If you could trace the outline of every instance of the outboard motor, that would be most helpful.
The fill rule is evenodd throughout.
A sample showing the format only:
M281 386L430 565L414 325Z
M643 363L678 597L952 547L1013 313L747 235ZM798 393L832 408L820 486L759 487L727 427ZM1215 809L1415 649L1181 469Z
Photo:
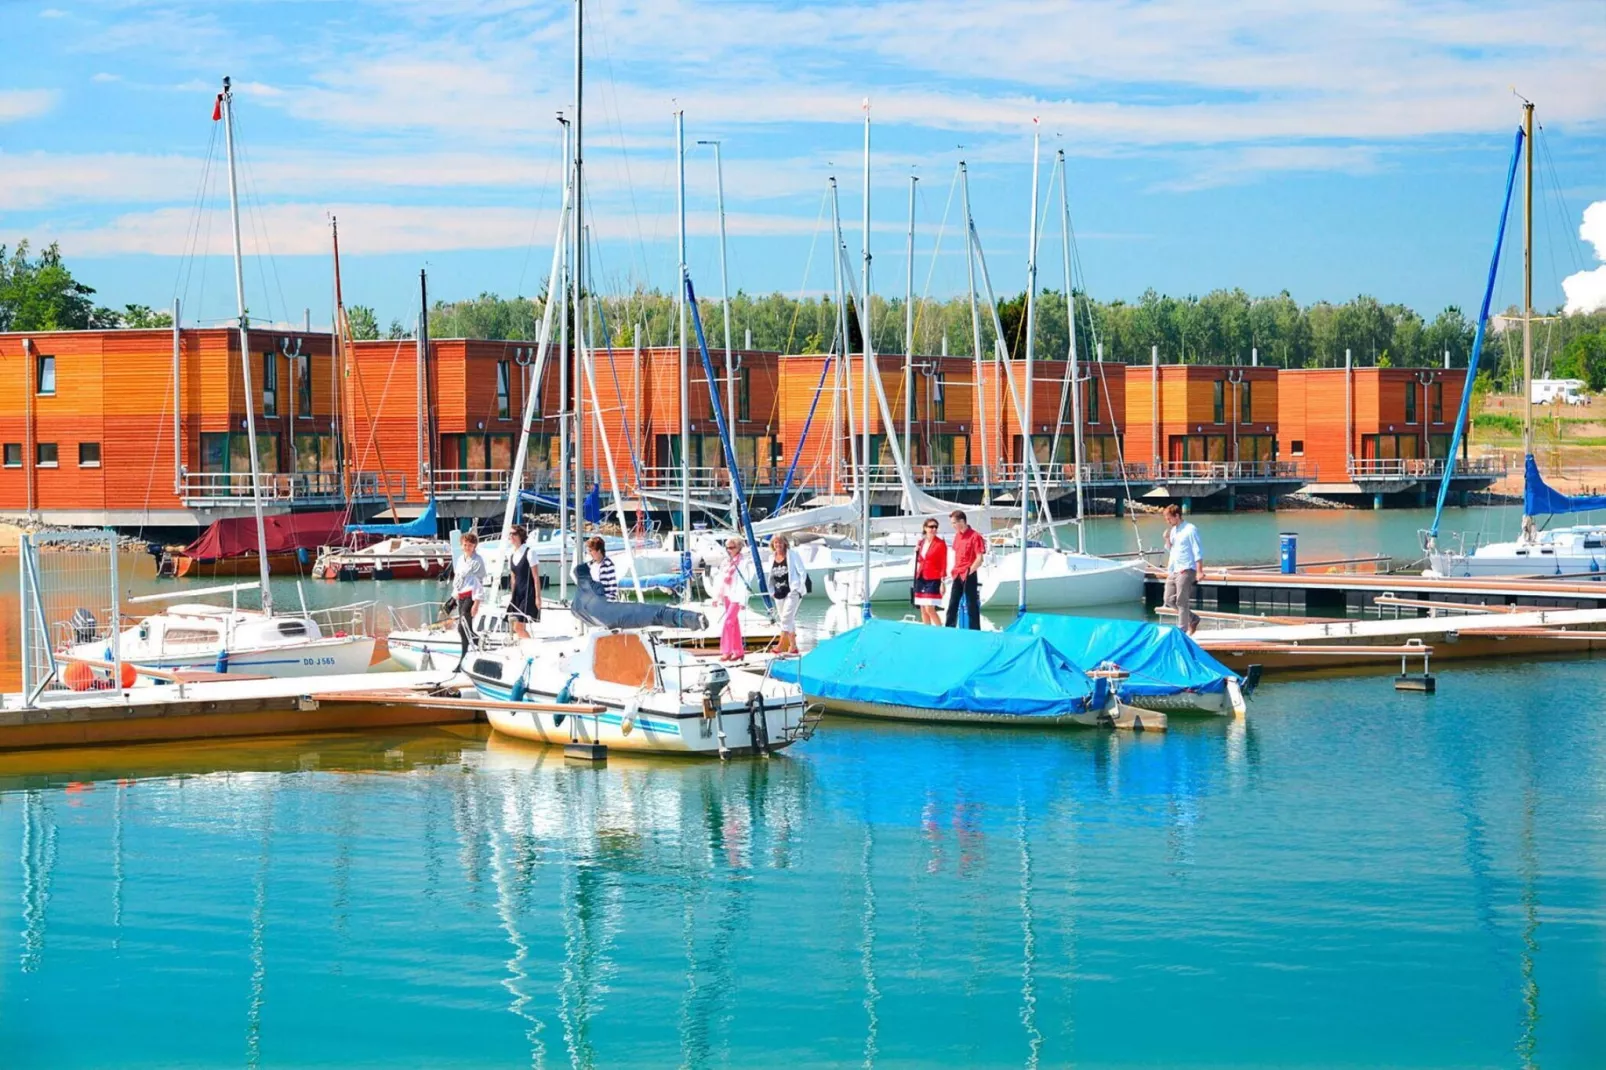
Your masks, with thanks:
M73 636L74 643L80 645L94 642L98 634L98 622L94 614L86 608L79 607L72 613L68 623Z
M703 716L708 719L718 718L721 709L723 693L729 688L730 678L726 667L718 665L712 665L706 667L697 689L703 693Z

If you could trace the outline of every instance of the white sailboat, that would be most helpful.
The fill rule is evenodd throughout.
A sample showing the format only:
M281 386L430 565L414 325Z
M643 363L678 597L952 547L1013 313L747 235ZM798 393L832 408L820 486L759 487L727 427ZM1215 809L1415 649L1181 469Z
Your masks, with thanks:
M273 610L259 464L248 313L245 304L242 249L235 162L231 80L225 76L214 109L214 119L224 121L232 228L234 274L253 507L258 547L260 582L177 593L178 598L255 588L260 590L261 610L240 608L236 602L227 606L185 603L146 617L116 634L115 660L141 668L166 669L199 668L280 677L365 672L372 661L376 640L370 635L323 628L304 608L301 615L276 615ZM77 658L114 660L110 641L71 644L66 653ZM149 601L174 597L165 594Z
M989 553L978 571L980 602L983 608L1002 608L1013 604L1022 613L1029 602L1039 609L1068 609L1136 601L1143 595L1144 562L1111 560L1086 553L1081 479L1082 425L1072 278L1070 268L1070 232L1064 151L1059 152L1055 170L1060 183L1069 342L1068 376L1071 384L1073 437L1075 445L1077 551L1030 544L1029 516L1032 491L1035 483L1045 517L1049 508L1032 440L1033 375L1037 266L1037 190L1039 134L1034 129L1032 204L1027 274L1028 278L1025 333L1024 388L1018 395L1013 377L1009 378L1011 398L1021 427L1022 465L1019 493L1021 514L1014 546ZM995 325L1002 347L1002 325ZM973 223L968 227L974 239Z
M1597 576L1606 571L1606 525L1595 523L1539 530L1535 517L1606 509L1606 496L1567 496L1545 485L1534 455L1532 379L1533 375L1532 302L1534 105L1525 100L1522 134L1524 171L1523 334L1524 448L1524 512L1517 538L1454 551L1438 549L1436 542L1437 524L1467 415L1464 401L1441 486L1439 509L1428 541L1429 574L1445 577L1538 576ZM1486 291L1465 390L1469 393L1487 322L1490 293ZM1497 240L1494 261L1498 264L1500 244ZM1501 236L1508 207L1503 206ZM1508 178L1507 201L1509 205L1510 182Z

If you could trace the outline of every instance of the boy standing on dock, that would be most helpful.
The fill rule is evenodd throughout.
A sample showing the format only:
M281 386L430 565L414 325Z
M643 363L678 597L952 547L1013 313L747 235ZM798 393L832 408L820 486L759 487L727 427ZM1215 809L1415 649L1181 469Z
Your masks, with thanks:
M1176 609L1179 615L1178 624L1185 634L1192 635L1197 629L1197 620L1191 608L1198 577L1203 567L1202 545L1196 527L1190 522L1184 521L1181 506L1169 503L1163 511L1167 528L1164 539L1167 550L1167 574L1164 603L1166 607Z

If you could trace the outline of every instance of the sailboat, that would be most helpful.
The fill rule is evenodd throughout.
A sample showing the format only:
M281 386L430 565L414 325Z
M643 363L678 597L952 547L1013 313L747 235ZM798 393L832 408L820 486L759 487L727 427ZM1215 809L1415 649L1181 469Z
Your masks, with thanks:
M1440 486L1432 528L1423 534L1430 567L1426 574L1446 577L1525 576L1597 576L1606 571L1606 526L1598 523L1539 529L1536 518L1606 510L1606 495L1566 495L1545 484L1534 454L1532 383L1533 362L1532 321L1534 103L1523 101L1523 124L1518 130L1509 169L1497 236L1469 363L1462 400ZM1455 551L1437 547L1438 529L1468 418L1471 389L1482 349L1519 157L1524 169L1523 339L1524 447L1524 511L1517 539Z
M247 312L244 293L242 249L235 164L231 81L225 76L214 106L213 119L225 123L236 295L259 581L156 596L149 601L227 592L236 600L229 606L185 602L144 618L116 634L115 659L108 641L72 643L66 653L79 659L119 660L140 669L207 669L286 677L366 672L372 661L376 640L367 633L360 613L352 613L353 632L337 626L325 627L302 607L301 615L274 615L270 583L270 557L262 499ZM238 591L259 588L262 609L252 610L237 606Z
M1068 375L1071 387L1078 544L1076 552L1031 544L1029 518L1033 477L1042 485L1032 440L1032 379L1035 344L1039 133L1034 129L1032 203L1027 272L1028 277L1025 332L1024 390L1017 394L1014 379L1010 378L1010 392L1021 428L1022 460L1020 494L1020 519L1014 546L989 553L978 570L980 604L986 609L1014 605L1023 613L1029 601L1038 608L1067 609L1139 600L1145 579L1143 561L1112 561L1086 553L1081 478L1082 437L1081 390L1077 369L1074 290L1070 267L1070 234L1065 152L1059 151L1055 170L1060 184L1069 345ZM1046 517L1048 500L1040 490L1041 503Z

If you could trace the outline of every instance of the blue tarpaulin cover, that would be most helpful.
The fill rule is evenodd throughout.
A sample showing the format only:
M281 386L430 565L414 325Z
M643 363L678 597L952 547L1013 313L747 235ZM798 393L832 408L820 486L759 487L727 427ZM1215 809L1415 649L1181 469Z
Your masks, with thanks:
M419 518L403 523L383 523L351 524L345 525L345 532L352 533L374 535L385 537L407 537L434 538L438 536L437 517L435 504L432 499Z
M820 643L802 658L775 661L771 674L800 684L808 697L928 709L1016 716L1056 716L1103 707L1107 696L1106 684L1089 678L1056 649L1040 638L999 632L984 632L874 619L848 632Z
M1130 675L1119 687L1121 695L1167 695L1181 692L1220 693L1235 675L1178 628L1139 621L1098 619L1030 613L1021 616L1007 628L1008 633L1043 638L1073 663L1087 670L1111 663Z
M1542 516L1601 510L1606 510L1606 495L1565 495L1548 486L1543 480L1533 455L1527 454L1525 464L1524 497L1524 513L1528 516Z

